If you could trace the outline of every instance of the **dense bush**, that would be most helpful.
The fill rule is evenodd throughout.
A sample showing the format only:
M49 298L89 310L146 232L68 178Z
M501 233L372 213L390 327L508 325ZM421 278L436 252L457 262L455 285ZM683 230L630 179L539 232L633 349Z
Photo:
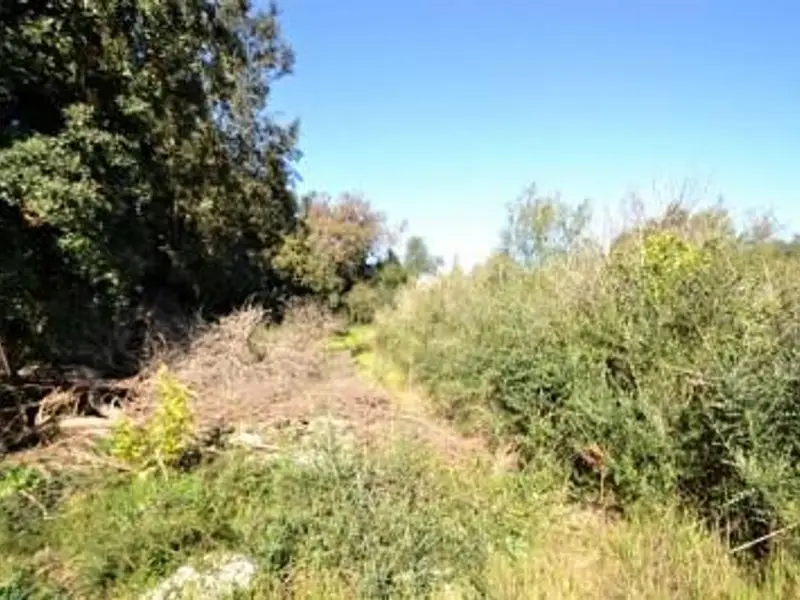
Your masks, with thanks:
M268 109L272 86L293 69L293 53L283 37L275 5L259 12L251 2L187 2L136 0L126 3L82 4L60 1L45 3L3 3L0 14L0 148L0 235L5 243L0 258L0 373L9 374L32 362L87 364L114 372L135 368L148 330L158 325L152 316L180 317L201 309L214 317L255 298L277 314L293 297L315 295L342 309L345 295L357 282L371 278L375 267L370 263L391 241L383 217L363 198L346 194L335 200L324 194L311 194L299 203L293 188L297 123L273 120Z
M605 484L622 504L678 496L728 532L732 544L747 542L794 522L800 517L797 502L800 480L797 459L800 448L800 283L797 259L766 242L735 234L721 209L693 214L673 206L661 218L630 229L605 252L590 243L575 244L528 268L505 252L469 274L455 273L434 287L407 292L398 310L380 316L377 343L415 380L425 385L446 411L462 419L477 418L518 441L527 458L554 451L582 483Z
M135 350L136 341L117 334L136 318L136 308L166 294L189 311L200 306L223 311L255 293L274 303L285 287L273 269L272 258L295 224L296 202L290 186L296 127L269 119L266 109L271 85L292 69L293 55L281 34L275 7L257 13L249 2L160 2L137 0L125 3L3 3L0 16L0 226L5 251L0 256L0 333L12 370L31 360L98 362L109 368ZM98 348L115 347L111 357L99 357Z

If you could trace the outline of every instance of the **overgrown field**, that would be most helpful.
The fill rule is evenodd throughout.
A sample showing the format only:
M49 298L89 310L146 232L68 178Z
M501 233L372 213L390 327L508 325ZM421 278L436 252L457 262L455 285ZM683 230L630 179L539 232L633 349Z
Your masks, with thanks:
M184 564L200 565L232 553L252 558L258 570L254 582L237 597L268 598L657 598L676 597L721 598L792 597L793 583L786 565L773 560L758 579L754 571L737 564L721 540L675 501L631 507L623 517L602 508L573 502L565 470L549 452L529 456L526 470L499 468L495 457L465 442L456 451L462 460L454 461L440 438L459 435L423 411L425 401L374 346L375 329L361 327L329 341L325 352L311 343L329 328L312 317L263 332L259 346L265 358L248 365L236 358L254 339L241 324L255 320L247 310L202 333L186 354L170 359L170 369L155 377L155 404L146 420L117 427L111 439L94 443L95 467L78 469L68 461L22 461L3 467L0 493L0 598L140 598ZM267 448L238 448L227 434L201 446L190 428L199 426L221 393L240 424L255 398L254 377L263 378L264 405L252 407L250 423L266 442ZM379 377L399 409L394 413L379 404L368 411L360 398L381 392L366 380L360 389L344 367L342 349L354 353L360 378ZM268 389L289 376L296 390L291 398L267 395ZM329 402L314 406L299 401L317 389L326 389ZM209 388L190 395L176 377ZM270 418L277 411L291 424L281 430ZM228 359L209 360L225 347ZM311 432L313 421L330 424ZM390 427L393 420L415 427ZM332 426L344 421L346 430Z
M230 553L244 555L256 577L241 594L257 598L800 598L800 361L800 241L781 243L765 225L738 233L723 210L690 213L675 204L660 218L632 226L606 247L587 234L588 204L572 209L529 188L511 210L499 253L472 273L455 272L417 287L443 264L417 235L407 238L404 257L397 255L400 231L361 194L297 193L298 123L273 116L272 89L294 66L294 57L273 2L4 2L0 14L0 173L0 600L36 598L164 598L143 594L188 563L213 562Z
M45 480L34 471L18 469L5 475L0 516L0 550L2 554L3 598L135 598L186 562L234 551L254 558L259 570L254 586L240 597L267 598L471 598L570 598L759 597L759 590L739 573L720 544L674 510L614 523L599 513L570 507L558 481L541 469L538 474L494 474L482 467L453 469L435 457L401 445L381 454L351 454L319 438L314 463L299 465L288 449L275 460L254 460L252 455L236 452L194 471L146 478L99 472L76 479ZM776 577L769 584L776 597L787 592Z
M264 326L261 312L247 309L200 330L186 347L163 357L169 367L149 376L136 410L107 437L82 445L92 467L65 456L9 461L0 469L0 598L139 598L186 563L199 565L231 553L247 556L255 563L256 579L237 597L294 598L794 598L798 592L798 474L800 260L783 246L731 232L720 215L682 213L629 230L605 252L585 238L530 262L499 255L470 274L457 271L429 285L409 288L370 325L341 330L322 310L302 306L278 326ZM243 429L258 443L234 444Z
M376 342L414 382L426 389L444 413L471 428L486 431L496 439L513 440L527 463L551 456L571 481L572 494L624 511L636 506L677 504L699 515L738 556L759 561L797 561L800 538L793 529L800 518L800 319L800 260L785 246L733 230L721 209L693 215L675 206L663 217L630 229L606 250L580 236L531 265L500 254L470 274L456 272L429 286L406 292L397 311L387 312L379 319Z

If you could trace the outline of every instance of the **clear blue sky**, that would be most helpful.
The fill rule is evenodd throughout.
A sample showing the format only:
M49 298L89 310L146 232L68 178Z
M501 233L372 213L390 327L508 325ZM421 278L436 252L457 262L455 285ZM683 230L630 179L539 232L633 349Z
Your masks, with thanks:
M650 198L653 181L678 183L689 176L708 186L708 199L723 193L727 205L740 216L754 209L770 209L791 229L800 229L800 3L796 0L548 0L404 0L282 0L283 28L297 55L296 73L275 86L273 108L301 119L302 190L361 191L394 221L407 219L410 231L424 236L433 250L449 259L457 252L463 265L482 259L493 247L504 218L504 205L534 180L544 192L559 192L570 202L589 197L600 215L614 209L628 190L639 190Z

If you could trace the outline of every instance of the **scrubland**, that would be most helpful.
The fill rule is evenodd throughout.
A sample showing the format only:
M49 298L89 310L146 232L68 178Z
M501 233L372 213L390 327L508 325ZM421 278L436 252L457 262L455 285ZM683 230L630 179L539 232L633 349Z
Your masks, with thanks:
M734 235L709 212L630 229L607 250L584 238L531 267L500 254L471 272L454 271L425 286L409 286L368 325L345 329L339 320L312 306L297 308L281 326L264 326L259 310L248 307L198 331L190 344L160 358L165 367L146 371L139 382L140 401L106 438L67 441L18 455L4 465L0 501L2 598L137 597L183 564L228 551L251 556L258 566L256 580L241 597L628 598L790 598L797 593L798 430L798 259L784 248ZM242 430L262 442L242 447L235 438Z

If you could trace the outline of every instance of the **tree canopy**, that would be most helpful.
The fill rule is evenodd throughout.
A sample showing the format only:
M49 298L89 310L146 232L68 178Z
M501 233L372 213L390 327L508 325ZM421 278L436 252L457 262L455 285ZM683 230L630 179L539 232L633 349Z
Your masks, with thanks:
M534 184L525 190L516 200L507 207L507 223L501 234L500 253L527 267L537 267L554 255L563 255L574 249L586 240L591 213L588 200L575 207L570 206L557 197L540 196Z
M286 285L272 265L286 235L294 230L298 208L292 184L297 122L279 123L267 111L271 86L293 68L293 53L281 34L276 6L257 13L248 0L136 0L78 3L67 0L27 2L13 0L0 6L0 231L4 248L0 256L0 335L14 365L30 357L73 361L104 346L114 349L107 362L116 363L129 340L120 334L142 306L165 294L186 306L222 310L255 294L276 302Z
M422 275L431 275L436 273L443 263L443 259L431 253L424 239L419 236L412 236L407 240L404 259L404 266L409 275L415 277Z

